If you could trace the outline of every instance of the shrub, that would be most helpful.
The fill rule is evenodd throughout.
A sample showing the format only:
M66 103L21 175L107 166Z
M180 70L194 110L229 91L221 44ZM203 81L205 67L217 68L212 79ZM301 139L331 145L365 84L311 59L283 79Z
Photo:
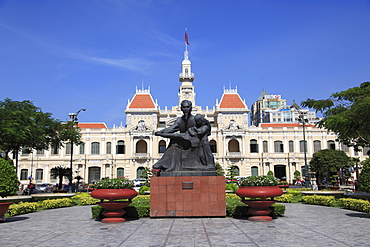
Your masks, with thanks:
M140 187L139 191L139 195L145 195L145 191L150 191L150 187L149 187L145 185L144 185Z
M360 175L359 182L359 188L362 192L363 191L370 193L370 158L367 158L366 160L362 162L363 167L362 171Z
M357 211L370 213L370 202L366 200L350 198L340 198L339 201L340 206L346 209L354 210Z
M241 179L240 186L276 186L279 184L280 180L277 178L273 176L267 175L262 175L260 176L252 176L244 178Z
M102 189L132 189L134 188L134 184L133 181L131 181L125 178L121 177L117 178L111 178L113 179L107 178L103 179L95 184L90 186L91 188Z
M226 190L232 190L234 193L238 188L238 186L236 184L232 183L228 184L226 184L225 187Z
M18 189L19 182L16 175L15 168L11 161L6 159L0 158L0 196L2 197L6 197L11 195L15 195Z
M293 194L284 194L278 197L273 198L277 201L285 203L290 203L292 202Z
M63 198L63 199L45 200L41 202L41 207L43 207L45 209L50 209L64 207L71 206L73 205L73 201L69 198Z
M8 210L7 213L9 217L17 215L24 214L37 211L39 204L36 202L21 202L19 203L10 205Z
M303 196L302 199L305 203L310 204L318 205L331 206L335 203L335 197L333 196L325 196L315 195L312 195L308 196Z

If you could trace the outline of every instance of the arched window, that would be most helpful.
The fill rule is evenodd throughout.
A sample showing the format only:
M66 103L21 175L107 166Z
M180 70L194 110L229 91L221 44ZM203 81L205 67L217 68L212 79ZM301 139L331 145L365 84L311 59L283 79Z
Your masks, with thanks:
M51 154L54 155L58 155L58 150L59 150L57 146L56 145L52 145L51 148Z
M289 152L293 153L294 151L294 142L293 141L289 141Z
M282 141L275 141L274 144L274 149L275 153L283 153L284 151L284 149Z
M21 173L20 180L27 180L28 178L28 169L21 169Z
M237 140L233 139L229 141L228 146L228 151L231 152L240 152L239 143Z
M117 154L125 154L125 144L123 140L121 140L117 142L116 151Z
M106 145L106 154L111 154L111 142L107 142Z
M258 176L258 167L257 166L253 166L252 168L251 166L251 172L252 176Z
M263 141L263 151L264 153L268 153L268 142L267 141Z
M209 143L212 153L217 153L217 144L215 140L211 140Z
M313 142L314 146L314 151L315 153L321 150L321 141L320 140L316 140Z
M250 152L253 153L258 153L258 145L257 140L253 139L251 140L250 141Z
M136 153L147 153L147 145L146 141L142 140L139 140L136 144Z
M36 180L42 180L43 178L43 169L36 169Z
M117 168L117 177L124 177L124 168Z
M142 178L140 179L144 178L144 174L145 176L144 171L145 171L144 167L138 167L137 170L137 177L138 179Z
M69 141L67 144L66 142L65 150L65 154L68 154L66 155L71 154L71 144Z
M307 148L307 141L305 141L301 140L300 143L300 152L303 153L304 153L305 150L307 152L308 151Z
M91 145L91 154L99 154L100 152L100 143L98 142L92 142Z
M335 150L335 142L332 140L331 140L327 142L328 146L328 150L329 149Z
M162 139L159 143L158 150L159 153L164 153L166 150L166 142L163 140Z
M80 154L84 154L85 152L85 145L86 144L82 143L78 146L80 146L79 150L80 152Z
M240 176L240 170L238 166L231 166L229 171L231 176Z

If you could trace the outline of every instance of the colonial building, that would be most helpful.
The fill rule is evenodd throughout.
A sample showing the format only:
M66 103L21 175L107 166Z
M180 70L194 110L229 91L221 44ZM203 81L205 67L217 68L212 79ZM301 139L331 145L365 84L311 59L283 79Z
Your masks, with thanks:
M85 183L91 183L105 177L115 177L122 176L132 179L139 178L145 167L152 167L162 156L169 142L166 138L155 136L154 132L171 125L182 113L180 109L180 102L185 99L190 100L193 104L193 114L201 114L211 122L212 132L209 137L210 145L216 161L226 170L231 167L239 176L262 175L271 170L279 178L286 177L288 182L292 182L294 171L298 170L304 174L304 151L303 128L297 121L299 108L296 104L287 108L286 101L276 96L268 95L264 90L257 102L253 104L252 109L251 126L249 126L249 108L241 97L237 89L224 89L223 93L211 110L197 105L195 89L193 83L194 75L187 51L185 51L179 76L180 85L178 95L178 102L170 109L166 108L162 109L153 98L149 89L137 89L133 97L129 101L125 110L126 118L126 125L108 128L105 123L79 123L84 144L77 146L73 145L73 173L82 177ZM50 169L61 165L69 168L71 156L71 145L68 143L59 149L40 150L30 153L23 153L19 154L18 175L23 184L27 184L30 175L36 183L57 183L56 178L51 177ZM355 153L352 148L340 147L334 134L318 128L311 124L306 124L305 133L307 144L307 158L308 162L314 153L321 149L331 148L346 151L350 156L364 159L363 153ZM275 115L289 111L290 115L279 116ZM309 114L309 119L317 117ZM269 118L266 118L266 111L268 111ZM269 121L262 121L263 117Z

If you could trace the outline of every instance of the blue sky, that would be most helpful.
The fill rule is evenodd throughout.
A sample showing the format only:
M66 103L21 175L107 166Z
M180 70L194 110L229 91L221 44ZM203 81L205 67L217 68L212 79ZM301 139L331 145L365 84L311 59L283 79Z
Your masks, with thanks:
M82 108L88 109L79 115L79 122L105 122L110 127L124 123L124 111L128 101L135 93L135 88L150 87L152 95L162 109L166 106L170 107L177 104L177 95L180 84L178 80L185 47L183 30L188 29L189 39L189 58L192 62L192 70L195 74L194 82L198 105L212 108L222 95L224 87L238 87L238 92L250 107L260 94L263 88L270 94L280 94L289 104L311 98L319 99L329 97L331 93L348 89L370 79L370 0L308 0L304 1L290 0L144 0L62 0L58 1L42 0L1 0L0 5L0 101L7 97L13 100L30 100L44 111L52 113L54 118L66 121L68 112L75 112Z

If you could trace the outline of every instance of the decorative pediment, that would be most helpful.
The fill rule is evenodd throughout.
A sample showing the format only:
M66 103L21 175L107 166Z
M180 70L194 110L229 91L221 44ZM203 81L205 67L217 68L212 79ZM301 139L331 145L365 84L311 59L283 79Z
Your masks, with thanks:
M146 124L144 120L140 120L137 125L130 129L130 132L146 132L153 131L152 127L146 126Z
M242 126L238 125L236 121L234 120L230 120L230 121L229 125L223 128L222 130L225 131L242 131L247 130Z

